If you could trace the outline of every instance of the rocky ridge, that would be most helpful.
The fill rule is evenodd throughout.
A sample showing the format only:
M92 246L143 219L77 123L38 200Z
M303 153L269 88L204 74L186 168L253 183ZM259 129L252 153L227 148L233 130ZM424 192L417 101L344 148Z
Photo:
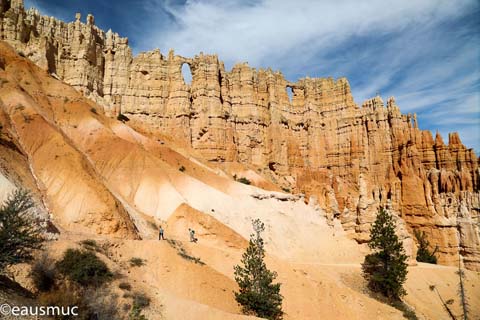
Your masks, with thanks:
M127 123L136 130L153 137L167 135L198 152L204 159L220 163L237 162L247 164L281 187L305 194L310 204L322 207L331 221L338 218L346 231L360 243L368 240L369 228L380 206L388 207L399 216L405 238L416 229L426 232L433 246L437 246L441 264L457 264L460 255L467 268L480 270L479 210L480 204L478 159L473 150L464 146L456 133L450 134L447 145L439 134L434 138L429 131L419 130L416 115L403 115L392 97L385 103L377 96L367 101L360 107L355 103L347 80L303 78L294 83L286 80L280 72L251 68L245 63L236 65L228 72L216 55L198 55L192 58L177 56L171 49L166 57L158 50L142 53L134 57L126 39L111 31L105 32L94 25L94 16L88 15L85 24L78 13L74 22L66 23L51 17L41 16L35 8L25 11L22 0L0 0L0 39L8 42L19 52L103 106L106 114L115 117L121 113L131 120ZM189 65L192 75L192 84L185 83L181 70L184 64ZM289 99L287 88L292 88L293 98Z

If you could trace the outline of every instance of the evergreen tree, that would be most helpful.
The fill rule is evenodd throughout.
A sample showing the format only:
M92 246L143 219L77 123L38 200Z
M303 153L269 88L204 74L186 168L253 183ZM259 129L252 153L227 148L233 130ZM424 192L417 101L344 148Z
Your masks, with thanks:
M437 247L432 251L429 250L430 243L427 239L425 232L421 232L415 229L414 234L418 242L419 246L417 253L416 260L419 262L423 262L427 263L436 264L437 263L437 259L435 255L435 254L438 249L438 247Z
M283 319L283 312L281 308L283 296L280 293L280 283L273 284L273 280L277 277L277 273L267 269L264 260L265 255L264 242L260 234L264 231L264 225L258 218L252 222L254 232L250 237L249 245L243 255L241 261L243 266L238 265L234 267L235 279L240 288L239 292L235 292L236 301L241 305L244 313L249 314L253 314L257 316L273 320Z
M23 262L28 261L32 258L32 250L41 248L43 240L40 229L30 214L30 210L34 205L32 200L28 192L24 190L17 190L10 196L0 208L0 273L4 272L7 266Z
M377 216L376 220L371 230L371 239L368 246L375 252L366 256L362 266L364 278L367 280L369 288L375 292L379 292L391 300L399 300L406 293L402 285L406 281L407 269L406 259L407 260L402 243L395 233L395 226L392 216L382 208Z

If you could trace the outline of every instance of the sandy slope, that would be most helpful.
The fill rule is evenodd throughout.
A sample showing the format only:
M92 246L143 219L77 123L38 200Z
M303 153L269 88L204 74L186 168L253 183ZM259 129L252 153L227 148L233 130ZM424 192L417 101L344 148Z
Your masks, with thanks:
M104 117L99 107L68 86L53 78L23 58L19 57L5 44L0 42L0 56L4 60L5 70L0 70L0 103L2 124L8 135L20 148L31 172L24 172L26 166L13 165L9 168L30 182L29 186L44 196L54 221L62 230L60 240L49 244L49 252L57 258L66 247L76 246L80 239L95 238L109 248L103 258L113 268L154 300L148 312L149 319L246 319L251 317L242 316L232 293L236 286L233 276L233 266L239 262L251 230L251 219L260 218L266 225L265 235L268 266L279 274L287 319L401 319L401 312L374 299L365 291L359 264L367 251L346 236L340 226L329 227L320 208L306 205L301 197L280 192L278 187L261 179L256 173L243 166L234 164L221 168L195 158L195 153L177 146L171 140L159 141L150 139L118 121ZM429 289L429 285L436 285L442 297L455 300L452 305L459 315L458 300L455 296L456 284L455 269L420 265L410 269L407 301L425 319L447 318L436 292ZM480 314L479 290L480 280L478 273L467 272L467 280L472 314ZM152 227L152 222L165 226L167 238L175 242L158 241L156 227ZM7 175L0 175L0 188L5 194L14 185ZM264 189L235 182L231 176L245 176ZM139 256L147 261L144 267L130 268L128 259ZM188 227L196 230L199 244L188 243ZM2 159L17 159L10 155L0 149ZM144 240L132 240L140 236Z
M222 235L236 236L230 229L222 230L211 221L212 228L206 228L210 233L210 240L199 237L199 243L193 244L187 241L175 239L175 246L166 241L150 240L96 240L106 244L108 255L99 255L108 262L112 269L120 272L126 277L116 281L130 281L136 290L146 292L153 300L152 306L146 313L150 319L241 319L232 291L237 288L233 278L233 266L239 262L243 250L229 245L230 240ZM401 312L376 300L366 292L359 263L317 263L299 264L268 256L267 263L270 268L278 272L284 298L285 319L403 319ZM454 299L453 303L449 305L455 315L460 316L461 312L456 290L458 279L455 268L422 264L409 268L409 277L406 285L407 293L406 301L416 312L420 319L449 319L436 292L429 289L430 284L436 285L444 301ZM480 276L476 272L466 271L466 287L472 318L480 313L479 286ZM66 247L78 246L74 241L82 237L68 235L53 244L50 252L58 256ZM133 257L140 257L146 261L143 267L129 267L128 260ZM178 255L180 246L189 257L197 258L205 264L196 263L192 260Z

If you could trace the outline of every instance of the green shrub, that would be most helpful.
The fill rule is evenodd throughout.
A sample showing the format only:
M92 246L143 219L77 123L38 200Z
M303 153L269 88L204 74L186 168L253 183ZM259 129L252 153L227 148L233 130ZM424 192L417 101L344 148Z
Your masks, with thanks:
M179 168L179 171L184 172L186 169L183 165Z
M179 256L180 256L185 259L193 262L197 264L204 265L206 264L200 259L200 258L192 256L189 254L184 250L181 250L178 252Z
M244 184L249 185L251 184L251 181L248 179L244 177L241 177L237 179L237 181Z
M87 240L82 240L81 243L82 244L86 246L95 247L97 247L97 242L95 240L89 239L85 239Z
M59 271L70 279L84 286L99 286L112 279L112 274L105 263L98 258L92 251L83 251L69 248L64 254L62 260L58 261L56 265Z
M127 122L131 120L123 114L121 113L119 113L117 117L117 120L124 122Z
M143 309L144 309L150 305L150 298L148 298L145 294L141 293L135 293L132 298L133 300L133 305L131 311L129 315L129 320L146 320L145 316L141 314Z
M371 229L371 238L368 245L375 252L366 256L362 266L364 278L367 280L368 286L372 291L381 293L391 301L398 301L406 293L403 287L403 283L405 282L407 273L407 257L404 251L403 245L395 233L395 225L392 217L387 211L382 208L379 213Z
M145 261L143 259L136 257L134 257L129 260L130 264L130 266L135 267L139 267L145 265Z
M142 309L135 305L133 305L128 318L130 320L147 320L147 319L142 313Z
M98 113L96 109L92 107L90 110L92 113L97 114L98 114Z
M31 277L36 288L41 292L46 292L52 289L55 283L56 274L55 265L51 259L45 254L41 256L41 258L35 261L30 272L30 277Z
M145 295L146 294L140 293L135 293L133 297L133 304L140 307L142 310L150 305L150 298Z
M175 249L177 250L177 254L181 257L189 261L196 263L196 264L205 265L205 264L200 258L192 256L188 253L180 242L170 239L166 239L167 243Z
M95 241L96 240L91 239L88 239L80 241L80 243L85 249L93 251L100 253L104 253L105 250L101 247L102 246Z
M129 283L125 282L122 282L119 284L119 288L123 290L130 291L131 289L131 285Z
M419 247L417 253L416 259L418 262L422 262L434 264L437 264L437 259L435 255L435 254L438 249L438 247L437 247L432 251L431 252L429 248L430 246L429 240L428 242L425 232L421 232L415 229L414 234L418 242Z
M80 241L80 245L81 244L87 249L95 249L95 250L99 249L99 247L96 241L91 239L88 239Z

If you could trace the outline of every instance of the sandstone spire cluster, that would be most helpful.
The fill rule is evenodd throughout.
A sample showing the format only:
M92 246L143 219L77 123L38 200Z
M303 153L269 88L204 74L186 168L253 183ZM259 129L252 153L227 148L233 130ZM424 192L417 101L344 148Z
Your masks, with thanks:
M430 132L418 129L416 116L402 114L392 97L385 103L377 96L367 101L360 107L355 104L347 80L303 78L294 83L286 80L280 72L252 68L245 64L237 64L228 72L216 55L198 55L192 58L184 58L170 51L166 57L158 50L142 53L134 57L126 39L111 31L105 32L95 26L93 16L89 15L83 24L79 14L74 22L68 23L40 15L35 9L24 10L22 0L2 1L0 5L0 39L7 41L25 56L104 106L106 115L116 116L121 113L130 119L129 126L150 135L167 135L182 143L195 149L207 160L221 162L240 162L251 166L280 186L305 195L311 204L316 203L326 210L329 219L339 218L344 226L358 242L368 240L370 226L380 206L388 207L398 215L406 237L415 228L426 232L432 244L438 246L441 263L456 264L461 253L464 264L473 269L480 269L479 208L480 204L478 159L473 150L465 147L456 133L450 134L446 145L438 133L434 139ZM192 84L185 83L180 69L187 63L192 73ZM289 99L287 87L293 89L293 98Z

